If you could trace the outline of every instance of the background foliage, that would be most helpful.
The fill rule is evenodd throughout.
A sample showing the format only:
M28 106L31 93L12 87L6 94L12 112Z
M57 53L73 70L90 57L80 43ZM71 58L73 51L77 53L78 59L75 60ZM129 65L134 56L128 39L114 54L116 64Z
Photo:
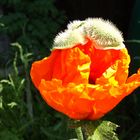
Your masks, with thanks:
M63 13L62 11L58 11L55 6L53 0L25 0L24 1L20 0L1 0L0 3L2 12L1 10L0 27L1 25L0 31L4 33L10 37L10 41L13 42L17 41L18 42L24 47L26 47L26 51L32 51L38 57L38 51L42 53L45 52L45 56L47 51L45 51L51 47L52 40L58 31L58 28L59 30L61 24L63 23L65 18Z
M53 0L0 0L0 140L39 140L37 139L46 140L66 140L75 137L74 131L67 128L67 119L66 117L50 108L43 100L38 92L31 83L29 73L32 61L42 58L50 53L50 49L52 45L53 38L66 22L66 18L65 13L57 9ZM113 111L106 115L105 119L109 120L116 123L121 127L117 129L121 140L136 140L140 139L140 106L139 108L140 99L139 88L134 93L121 102ZM80 2L76 1L62 1L57 0L56 2L61 3L62 7L66 10L68 9L67 16L70 16L69 19L85 18L93 15L92 11L94 10L95 16L102 16L106 18L114 19L118 25L120 21L124 21L128 23L128 19L122 18L124 12L115 10L116 13L112 14L113 9L115 8L112 1L112 8L102 9L107 12L107 15L111 15L110 17L104 16L99 14L104 14L104 12L97 9L95 4L93 9L91 3L89 3L90 8L87 9L87 1L81 0ZM139 66L140 68L139 45L140 45L139 41L131 40L136 38L130 38L126 45L129 46L128 49L132 59L130 74L134 73ZM115 4L125 10L126 1L123 1L123 5L117 1ZM124 27L125 36L127 35L126 32L128 25ZM117 15L121 14L117 20ZM82 7L82 11L80 11L80 7ZM108 4L112 0L111 0L106 3ZM124 28L120 26L122 30ZM72 10L70 5L72 5Z
M7 45L1 42L0 46L1 50L0 59L0 79L1 77L0 84L0 139L3 140L39 140L37 139L46 140L46 139L53 140L58 139L62 140L68 137L67 133L64 132L67 130L66 123L66 118L53 110L47 106L31 83L30 78L29 72L31 63L34 59L38 59L49 54L49 52L54 37L66 19L62 11L58 11L55 5L53 0L23 0L1 0L0 3L1 10L0 25L0 38L6 38ZM57 135L53 134L57 133ZM17 42L19 43L12 43Z

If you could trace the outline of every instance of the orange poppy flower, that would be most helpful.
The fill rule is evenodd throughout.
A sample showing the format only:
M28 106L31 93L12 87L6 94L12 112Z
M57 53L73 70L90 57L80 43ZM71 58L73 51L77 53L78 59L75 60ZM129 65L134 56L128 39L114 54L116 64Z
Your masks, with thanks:
M86 43L84 44L79 43L71 48L63 49L57 49L53 50L50 56L43 59L39 61L33 62L31 70L31 77L33 82L36 87L40 92L46 103L56 110L63 113L71 118L76 119L80 119L95 120L100 118L113 109L123 98L131 93L135 89L140 86L140 68L137 73L138 74L134 74L128 78L128 71L130 60L128 53L126 48L116 49L97 49L100 47L94 40L89 37L86 37Z

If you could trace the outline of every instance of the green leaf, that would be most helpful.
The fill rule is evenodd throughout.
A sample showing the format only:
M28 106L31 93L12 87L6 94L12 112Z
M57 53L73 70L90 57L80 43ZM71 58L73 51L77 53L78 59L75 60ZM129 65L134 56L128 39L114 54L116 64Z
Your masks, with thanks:
M4 27L5 25L2 23L0 23L0 27Z
M7 104L10 108L14 108L12 107L17 106L17 103L16 102L12 102Z
M5 83L6 84L11 85L11 82L8 80L4 79L0 81L1 83Z
M25 79L22 79L19 84L18 91L20 92L23 88L25 84Z
M140 43L140 40L136 40L134 39L132 40L126 40L126 42L133 43Z
M117 134L114 132L118 126L118 125L115 124L109 121L90 121L90 122L84 125L84 128L86 132L87 138L87 140L118 140Z
M25 60L22 47L18 42L15 43L11 43L11 46L14 46L18 48L20 53L20 58L24 64Z
M3 86L0 82L0 93L1 93L3 89Z
M0 96L0 109L3 109L3 103L2 96Z
M13 60L13 65L16 76L18 75L17 62L17 51L15 54L14 62Z

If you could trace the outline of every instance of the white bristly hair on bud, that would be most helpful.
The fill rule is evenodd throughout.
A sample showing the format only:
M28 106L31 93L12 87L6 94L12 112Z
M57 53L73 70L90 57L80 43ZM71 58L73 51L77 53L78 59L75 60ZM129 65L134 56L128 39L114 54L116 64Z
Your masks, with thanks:
M102 18L89 18L83 21L77 20L69 23L66 30L65 31L58 34L54 40L53 50L54 49L65 49L74 47L77 44L85 44L86 42L86 41L85 37L87 36L95 41L99 46L98 48L101 49L120 49L125 47L123 43L124 40L123 39L122 34L117 28L114 24L107 20L103 20Z
M94 39L99 46L101 46L100 48L108 49L113 48L115 49L116 46L116 49L124 47L124 45L122 45L123 41L124 41L122 35L122 34L117 28L114 24L107 20L104 20L100 18L88 18L87 20L86 18L86 23L84 25L84 30L85 34L89 36L90 38Z
M54 40L53 50L54 49L64 49L71 48L78 44L84 44L86 41L83 35L82 36L82 32L79 31L81 30L76 29L78 30L65 30L65 31L58 34Z
M67 26L68 30L70 29L71 30L78 29L76 28L82 27L82 26L85 22L86 21L75 20L74 21L69 23Z

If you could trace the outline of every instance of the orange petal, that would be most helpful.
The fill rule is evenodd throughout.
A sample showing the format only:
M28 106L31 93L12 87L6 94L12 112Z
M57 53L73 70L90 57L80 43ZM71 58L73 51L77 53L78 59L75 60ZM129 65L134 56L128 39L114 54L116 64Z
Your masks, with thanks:
M36 87L38 87L41 81L41 79L45 79L47 81L51 80L52 78L61 79L63 82L63 84L66 84L72 81L76 83L82 83L86 82L87 83L88 81L90 69L90 60L89 56L84 54L79 48L75 47L76 48L61 50L54 50L48 58L44 58L43 60L34 62L32 65L31 71L30 75L31 74L32 81L33 81Z
M48 81L42 80L39 89L42 96L47 103L56 110L65 114L71 118L76 119L88 119L93 120L98 119L105 115L106 113L110 111L126 96L130 93L132 88L134 89L133 85L129 84L124 84L121 86L114 86L111 84L101 85L81 84L77 85L74 83L70 83L67 85L63 85L61 80L53 79L52 81Z
M131 83L135 82L137 82L135 83L140 82L140 68L139 68L137 73L134 74L127 79L127 83Z
M90 71L90 75L89 79L90 83L94 83L97 78L101 77L104 72L118 60L122 61L124 62L121 62L123 68L124 64L125 63L129 63L130 61L128 57L129 57L129 56L126 49L119 50L111 49L106 50L100 49L96 49L99 48L100 48L98 44L96 44L96 42L87 37L87 42L86 44L77 46L78 47L79 47L81 51L82 51L90 57L91 61ZM128 67L128 65L127 65L127 69Z
M125 83L127 79L128 75L128 71L130 60L130 58L126 49L122 49L121 51L120 49L119 57L115 62L115 63L108 68L102 75L102 76L96 79L96 84L102 84L100 85L104 84L111 83L114 85L118 84L121 85Z
M91 60L92 64L91 62L90 73L90 80L93 81L91 80L95 81L97 78L101 77L101 76L106 70L107 69L112 65L116 62L115 61L119 59L120 51L121 50L115 50L111 49L107 50L96 49L95 46L93 52L91 56Z
M125 86L125 90L127 95L128 95L133 92L136 88L140 87L140 68L136 74L134 74L127 79Z
M91 62L89 56L84 54L78 47L75 47L71 49L61 50L60 56L59 54L60 61L56 60L54 69L52 70L53 72L53 77L51 78L60 79L63 81L63 84L68 84L70 81L78 84L83 83L87 83L88 81L90 69L90 64Z
M30 73L31 77L33 82L37 89L37 87L38 87L40 83L42 78L47 80L51 80L53 71L52 70L54 66L54 64L57 59L59 55L59 51L53 51L50 56L43 59L39 61L34 62L32 65Z
M130 57L128 53L127 49L122 49L120 53L119 60L118 61L118 65L116 71L115 78L118 82L120 85L125 83L127 79L128 75L129 70L128 72L130 61Z
M85 93L84 88L86 88L82 85L76 85L73 83L68 84L67 86L63 86L61 80L53 79L52 81L48 81L42 80L40 85L39 88L41 94L45 101L52 107L56 110L62 112L67 115L71 118L78 119L82 119L87 118L87 117L92 110L92 100L88 97L87 93ZM83 94L85 94L85 95L83 98Z

